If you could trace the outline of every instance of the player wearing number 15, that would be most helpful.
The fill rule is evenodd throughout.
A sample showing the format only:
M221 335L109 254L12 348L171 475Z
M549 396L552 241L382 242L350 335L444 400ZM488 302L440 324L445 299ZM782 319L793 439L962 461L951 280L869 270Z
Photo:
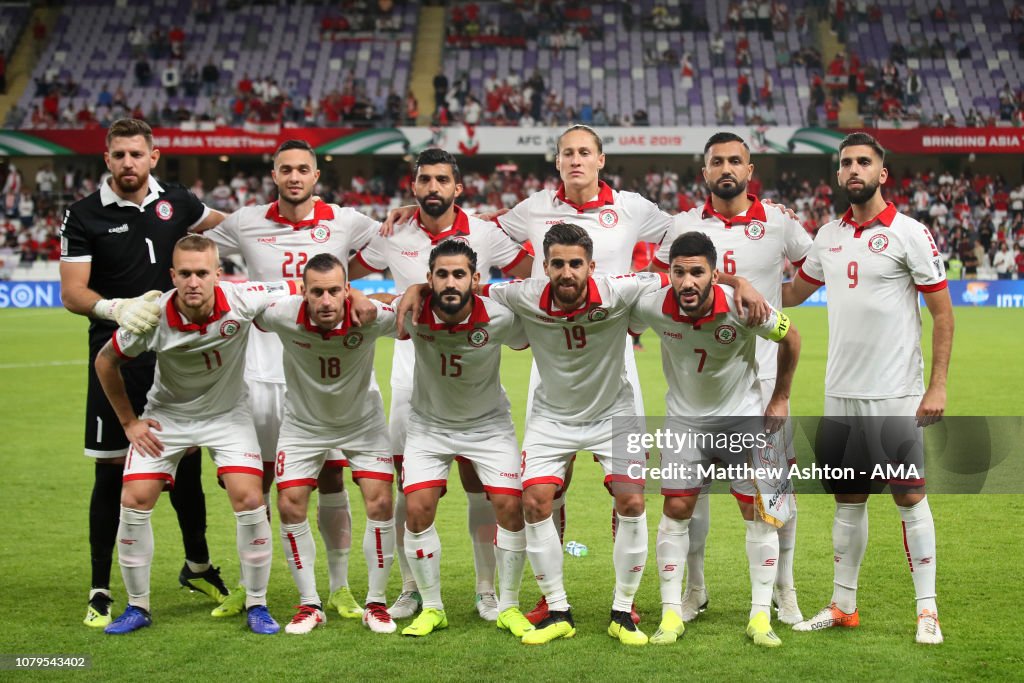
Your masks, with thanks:
M342 261L332 254L323 253L312 256L304 270L305 293L277 303L256 319L257 327L276 334L283 344L283 369L288 388L275 461L281 531L287 562L300 593L300 608L285 632L304 635L326 620L316 586L314 568L316 548L307 517L309 496L328 457L344 455L362 492L368 517L362 545L370 577L363 621L373 632L392 633L396 628L385 607L385 591L394 552L391 487L394 473L381 396L372 377L375 341L382 336L394 336L396 326L394 309L375 302L376 318L358 327L353 326L348 282Z

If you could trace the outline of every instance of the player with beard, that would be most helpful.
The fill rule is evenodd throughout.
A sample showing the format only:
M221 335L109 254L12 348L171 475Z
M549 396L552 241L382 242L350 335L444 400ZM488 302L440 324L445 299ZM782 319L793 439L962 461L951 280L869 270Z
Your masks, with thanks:
M776 432L789 412L788 400L799 354L800 338L785 315L773 308L766 322L752 326L736 313L731 287L717 284L716 247L704 232L691 231L673 240L669 254L671 286L641 298L632 312L630 328L634 333L650 326L659 336L667 385L665 427L678 434L690 433L737 436L760 435L765 426ZM704 479L696 470L716 456L729 465L775 466L763 462L763 449L722 450L687 444L676 452L662 451L661 470L672 467L682 476L662 475L663 515L659 525L656 549L663 609L661 625L650 641L655 644L672 644L683 634L682 567L686 557L691 519ZM767 505L763 514L753 499L760 487L775 494L788 489L788 482L734 478L731 485L746 526L746 548L753 595L746 635L762 647L778 647L782 642L771 629L770 610L779 546L776 525L782 522ZM764 407L757 378L759 349L757 339L765 339L776 346L779 372L768 405ZM761 413L770 420L768 425L758 417Z
M286 140L275 150L272 177L278 189L278 200L269 204L241 208L205 235L217 244L223 256L240 255L245 261L250 279L270 281L300 278L308 261L318 253L330 253L346 263L352 251L366 244L377 231L378 223L355 210L314 200L313 191L320 176L315 151L305 140ZM278 336L257 330L250 335L245 372L264 465L263 491L269 510L270 486L274 479L277 448L285 400L285 376L282 358L282 344ZM348 564L352 538L352 520L348 494L343 485L344 458L326 460L317 482L318 527L326 548L330 592L328 603L342 618L357 619L363 616L363 608L355 601L348 584ZM240 593L213 610L213 616L222 617L240 613L245 597ZM371 305L364 301L356 304L357 315ZM363 297L355 291L353 297Z
M408 220L398 223L390 236L378 235L349 262L350 279L355 279L367 273L389 269L398 289L403 290L423 282L423 274L429 271L429 255L432 248L446 239L465 240L477 255L477 271L485 281L493 265L515 277L526 277L533 267L533 258L494 224L467 215L454 202L462 193L461 175L455 158L444 150L430 149L420 153L415 165L413 190L419 207ZM468 513L476 576L476 607L482 618L495 622L499 616L495 587L494 510L474 469L468 461L459 458L460 477L468 498ZM396 470L401 471L412 394L415 354L411 340L395 343L391 376L392 396L389 414L389 429ZM396 500L395 522L397 551L403 582L402 593L390 609L393 618L408 618L415 614L422 603L404 553L405 497L400 494Z
M719 132L709 138L704 149L705 162L702 172L710 194L706 203L674 217L672 231L660 246L653 262L654 270L667 270L670 247L675 237L697 229L713 239L718 256L717 271L729 275L738 275L748 280L776 311L782 307L781 291L784 267L788 261L799 267L810 249L812 238L796 219L779 205L766 205L746 191L754 170L748 145L741 137L729 132ZM686 588L681 609L683 621L690 622L708 607L708 595L704 574L704 558L710 522L709 483L697 499L689 527L690 542L686 562ZM781 621L791 625L804 620L798 606L793 575L793 564L797 519L795 513L779 531L779 561L773 598ZM757 375L761 398L761 412L767 408L775 389L777 344L767 339L757 339ZM775 437L788 444L792 439L788 433ZM791 460L796 456L789 447L787 455Z
M121 119L111 125L107 134L104 161L111 174L96 192L68 207L61 230L61 294L64 307L74 313L89 317L89 355L85 429L85 455L95 459L94 482L89 511L89 539L92 569L91 587L85 625L101 629L111 623L110 573L119 517L123 470L129 443L94 371L95 357L119 325L130 332L143 333L157 324L159 312L155 299L172 285L169 275L175 242L189 231L213 227L225 216L204 206L186 187L157 180L151 173L161 156L154 147L151 127L141 120ZM219 603L229 594L216 568L210 565L206 536L206 508L201 482L201 458L196 450L181 460L170 496L181 528L186 560L178 579L182 585L203 592ZM154 378L155 355L146 352L121 367L135 414L141 413Z
M431 292L418 319L406 321L416 353L413 395L404 452L402 483L407 502L405 553L423 600L423 611L402 634L421 637L449 625L441 598L441 542L434 525L439 499L444 493L451 464L456 455L472 464L494 509L497 525L493 538L500 578L497 626L520 638L534 628L519 609L518 597L526 555L520 474L521 460L507 396L500 382L501 345L523 350L528 344L521 324L510 310L490 299L472 294L480 279L476 253L463 241L445 240L431 250L427 278Z
M855 470L869 471L877 464L914 464L918 472L888 481L902 520L904 545L916 592L917 643L936 644L943 642L936 606L936 545L934 524L925 489L922 428L942 418L946 403L946 384L954 327L953 313L942 258L927 227L902 213L883 199L880 188L888 178L883 148L867 133L851 133L841 143L838 182L845 190L852 206L842 217L823 226L795 280L782 289L785 306L799 305L823 284L828 287L829 344L826 371L824 421L815 455L834 467L856 465ZM857 582L868 538L867 502L871 481L831 482L836 504L833 527L834 585L831 603L811 618L794 626L799 631L858 626ZM931 375L925 391L919 298L921 294L933 319Z

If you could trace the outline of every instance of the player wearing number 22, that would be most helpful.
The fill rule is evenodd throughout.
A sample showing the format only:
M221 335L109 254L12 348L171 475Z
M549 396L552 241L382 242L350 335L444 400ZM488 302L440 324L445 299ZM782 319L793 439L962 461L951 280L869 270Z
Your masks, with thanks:
M178 463L191 445L208 447L228 494L236 519L237 543L250 629L261 634L277 633L278 627L265 607L271 560L271 532L260 488L262 469L243 374L245 347L252 320L274 300L288 294L294 285L283 283L220 284L219 257L215 243L199 235L188 235L175 244L171 277L176 288L160 296L161 320L147 332L138 334L120 328L96 357L96 374L130 441L125 467L118 538L119 561L129 598L129 608L105 629L108 634L125 634L149 625L150 571L155 547L150 515L166 482L173 486ZM136 417L119 366L148 350L156 353L156 374L142 417Z
M829 336L823 426L851 435L849 442L816 447L817 458L833 460L869 457L874 464L910 462L919 466L917 475L889 481L903 524L904 544L916 595L918 644L942 643L936 604L936 542L933 518L925 493L922 427L941 419L946 403L946 384L954 327L953 313L942 258L927 227L899 212L882 198L880 187L888 178L883 149L868 133L852 133L841 142L838 178L852 205L844 216L821 227L797 278L782 289L785 306L799 305L823 284L827 287ZM830 604L794 629L805 631L858 626L857 581L868 538L867 501L871 482L853 482L851 486L833 484L836 505L833 528L834 588ZM933 318L931 377L926 392L924 387L919 292Z
M394 473L381 396L372 377L375 341L382 336L395 336L395 314L392 308L376 302L375 319L356 328L353 324L348 282L342 261L333 254L314 255L304 267L305 293L277 303L254 321L258 328L277 334L283 344L283 369L288 388L275 460L282 539L287 562L300 593L300 607L285 632L303 635L327 620L316 587L314 569L316 546L307 517L310 493L327 458L345 457L362 492L368 517L362 545L370 579L362 621L375 633L392 633L396 628L385 607L385 591L394 553L391 489Z

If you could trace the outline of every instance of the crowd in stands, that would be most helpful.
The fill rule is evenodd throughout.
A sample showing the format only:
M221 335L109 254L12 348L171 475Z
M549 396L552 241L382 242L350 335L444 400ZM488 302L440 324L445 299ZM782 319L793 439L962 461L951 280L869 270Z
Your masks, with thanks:
M1003 278L1024 277L1024 184L1014 187L998 176L965 173L913 173L891 174L884 196L901 210L929 227L953 277L977 277L978 272ZM8 255L18 253L23 264L60 259L59 216L66 205L95 191L99 180L69 168L58 174L48 165L27 180L13 164L0 167L4 205L0 219L1 247ZM557 189L559 182L557 176L521 172L515 164L498 165L492 173L466 172L463 178L464 192L461 204L468 211L487 214L512 206L539 189ZM639 192L672 215L704 204L708 189L696 169L682 175L672 169L652 167L643 175L628 175L620 169L605 169L604 180L617 189ZM326 201L352 207L381 220L390 208L415 202L411 190L411 176L393 177L359 171L341 186L321 182L315 191ZM755 177L747 191L793 208L809 233L837 216L833 186L824 179L800 179L793 172L783 171L772 187L764 187ZM276 189L269 174L259 177L240 172L230 179L224 178L208 189L197 179L190 189L210 207L226 212L274 200Z

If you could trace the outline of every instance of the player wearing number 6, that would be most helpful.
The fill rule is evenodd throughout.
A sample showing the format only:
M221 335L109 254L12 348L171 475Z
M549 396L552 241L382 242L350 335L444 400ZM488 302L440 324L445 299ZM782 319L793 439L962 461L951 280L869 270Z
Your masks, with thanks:
M943 641L936 608L936 546L934 522L926 496L922 457L924 441L921 428L941 418L946 404L946 383L954 327L953 312L942 259L927 227L903 214L881 196L880 187L888 178L883 149L868 133L852 133L841 142L838 182L846 191L852 206L841 218L822 226L797 277L782 290L785 306L799 305L822 285L827 286L829 335L823 428L841 435L842 440L817 447L817 456L831 466L862 463L865 454L873 464L908 462L920 465L915 475L888 482L903 522L903 540L917 598L917 643L936 644ZM810 619L794 626L801 631L860 625L856 599L859 569L866 549L868 532L867 503L870 482L834 483L836 505L833 528L834 588L831 603ZM926 392L924 387L919 292L933 318L931 377Z
M385 591L394 553L391 486L394 476L382 400L372 376L375 340L382 336L395 336L395 315L392 308L376 302L376 319L356 328L353 324L348 282L343 264L335 255L324 253L313 256L304 267L305 294L280 301L256 319L257 328L277 334L284 348L284 376L288 385L275 462L281 530L286 559L300 593L300 608L285 632L297 634L307 633L327 620L316 587L314 568L316 548L307 517L309 498L325 460L345 458L362 492L368 517L362 545L370 576L363 621L373 632L390 633L396 629L385 607Z
M701 231L712 239L718 255L717 269L720 274L743 276L777 310L782 308L781 292L783 269L787 261L799 267L810 250L812 239L798 221L778 206L766 206L755 196L746 191L754 170L748 146L742 138L732 133L721 132L709 137L704 149L705 164L702 170L710 195L706 203L674 217L672 230L662 243L654 259L654 269L668 270L669 252L674 238L691 231ZM688 622L696 618L708 606L708 593L704 576L704 556L710 521L710 507L706 485L696 502L689 529L690 543L686 561L686 586L682 607L682 619ZM774 600L778 606L780 620L791 625L802 620L794 588L793 565L797 518L795 514L779 531L779 557ZM757 339L757 377L763 410L767 408L775 387L777 371L777 345L765 339Z
M237 542L250 629L261 634L274 634L280 629L265 607L271 560L271 532L260 488L262 469L243 376L245 347L252 320L275 300L295 290L292 283L219 284L221 272L216 244L200 235L188 235L177 242L173 254L171 275L175 288L160 297L161 320L149 332L137 335L120 328L100 352L95 363L97 375L130 443L124 470L120 523L117 533L119 562L129 597L129 608L105 629L108 634L125 634L149 625L150 569L155 548L150 516L165 484L173 486L177 467L187 449L195 444L209 449L228 494L236 518ZM136 416L119 367L147 350L156 353L156 375L141 417Z

